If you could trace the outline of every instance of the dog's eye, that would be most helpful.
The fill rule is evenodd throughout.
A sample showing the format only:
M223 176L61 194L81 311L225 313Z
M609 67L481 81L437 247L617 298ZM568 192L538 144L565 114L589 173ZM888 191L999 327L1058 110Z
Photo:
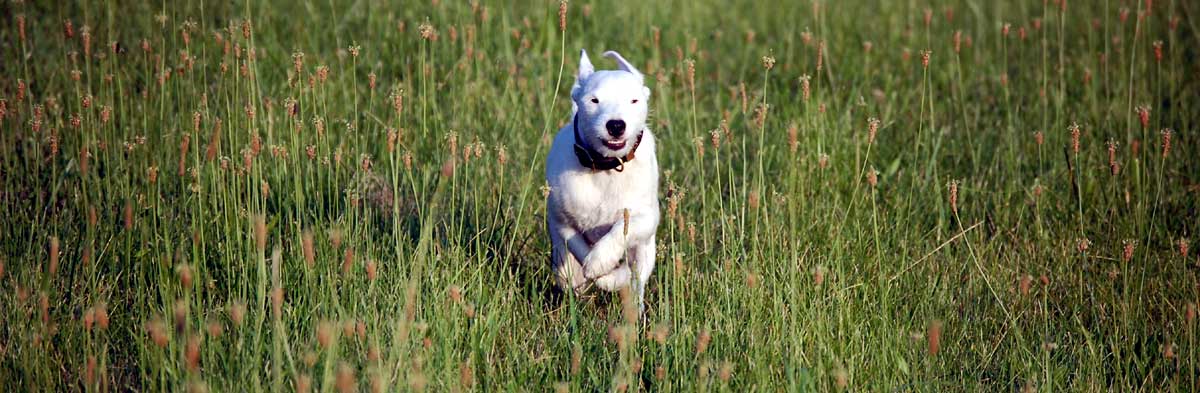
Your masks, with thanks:
M633 99L631 102L631 103L635 104L639 101L637 99Z
M598 98L593 98L590 100L594 103L599 103L599 102Z

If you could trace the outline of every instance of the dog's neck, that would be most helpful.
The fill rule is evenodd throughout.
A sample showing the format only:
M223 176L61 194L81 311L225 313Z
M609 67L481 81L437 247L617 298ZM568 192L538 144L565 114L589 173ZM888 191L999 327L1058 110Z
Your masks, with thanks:
M622 172L624 168L624 163L631 161L635 158L635 153L642 139L644 132L639 132L635 141L629 152L624 157L609 157L602 154L591 149L586 140L580 137L578 126L578 114L577 112L572 122L575 142L574 145L574 152L582 166L597 171L615 170L618 172Z

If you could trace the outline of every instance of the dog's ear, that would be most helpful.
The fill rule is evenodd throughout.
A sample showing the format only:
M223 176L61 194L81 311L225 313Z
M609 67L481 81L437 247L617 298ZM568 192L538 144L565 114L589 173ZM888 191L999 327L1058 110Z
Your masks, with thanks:
M580 60L579 67L576 80L571 89L572 107L572 112L575 113L578 111L578 106L579 94L581 93L584 82L590 75L594 73L594 67L587 55L586 50L581 49Z
M594 67L589 58L585 50L581 48L579 67L577 75L577 81L581 81L584 80L591 75L594 71Z
M622 56L618 52L612 51L606 51L603 55L606 57L612 58L616 60L618 64L619 69L624 71L629 72L641 78L643 77L643 74L639 71Z

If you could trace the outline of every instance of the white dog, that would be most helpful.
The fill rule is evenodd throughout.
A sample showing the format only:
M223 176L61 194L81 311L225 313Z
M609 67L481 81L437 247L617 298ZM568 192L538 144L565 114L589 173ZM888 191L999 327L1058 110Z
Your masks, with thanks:
M595 71L585 51L581 51L580 63L576 82L571 91L574 112L572 121L557 133L547 158L546 177L551 192L547 201L547 225L552 247L552 266L558 285L565 291L584 292L593 284L607 291L614 291L631 284L640 309L646 284L655 265L655 236L660 217L658 197L659 173L655 152L655 138L647 127L649 88L645 86L643 75L619 54L612 51L603 54L618 61L619 70Z

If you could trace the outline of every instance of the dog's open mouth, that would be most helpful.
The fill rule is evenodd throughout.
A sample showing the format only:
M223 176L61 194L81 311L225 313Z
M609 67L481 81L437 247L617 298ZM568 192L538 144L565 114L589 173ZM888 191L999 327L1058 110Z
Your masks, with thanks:
M612 150L619 150L626 146L626 141L622 140L612 141L606 140L602 140L602 143L608 148Z

